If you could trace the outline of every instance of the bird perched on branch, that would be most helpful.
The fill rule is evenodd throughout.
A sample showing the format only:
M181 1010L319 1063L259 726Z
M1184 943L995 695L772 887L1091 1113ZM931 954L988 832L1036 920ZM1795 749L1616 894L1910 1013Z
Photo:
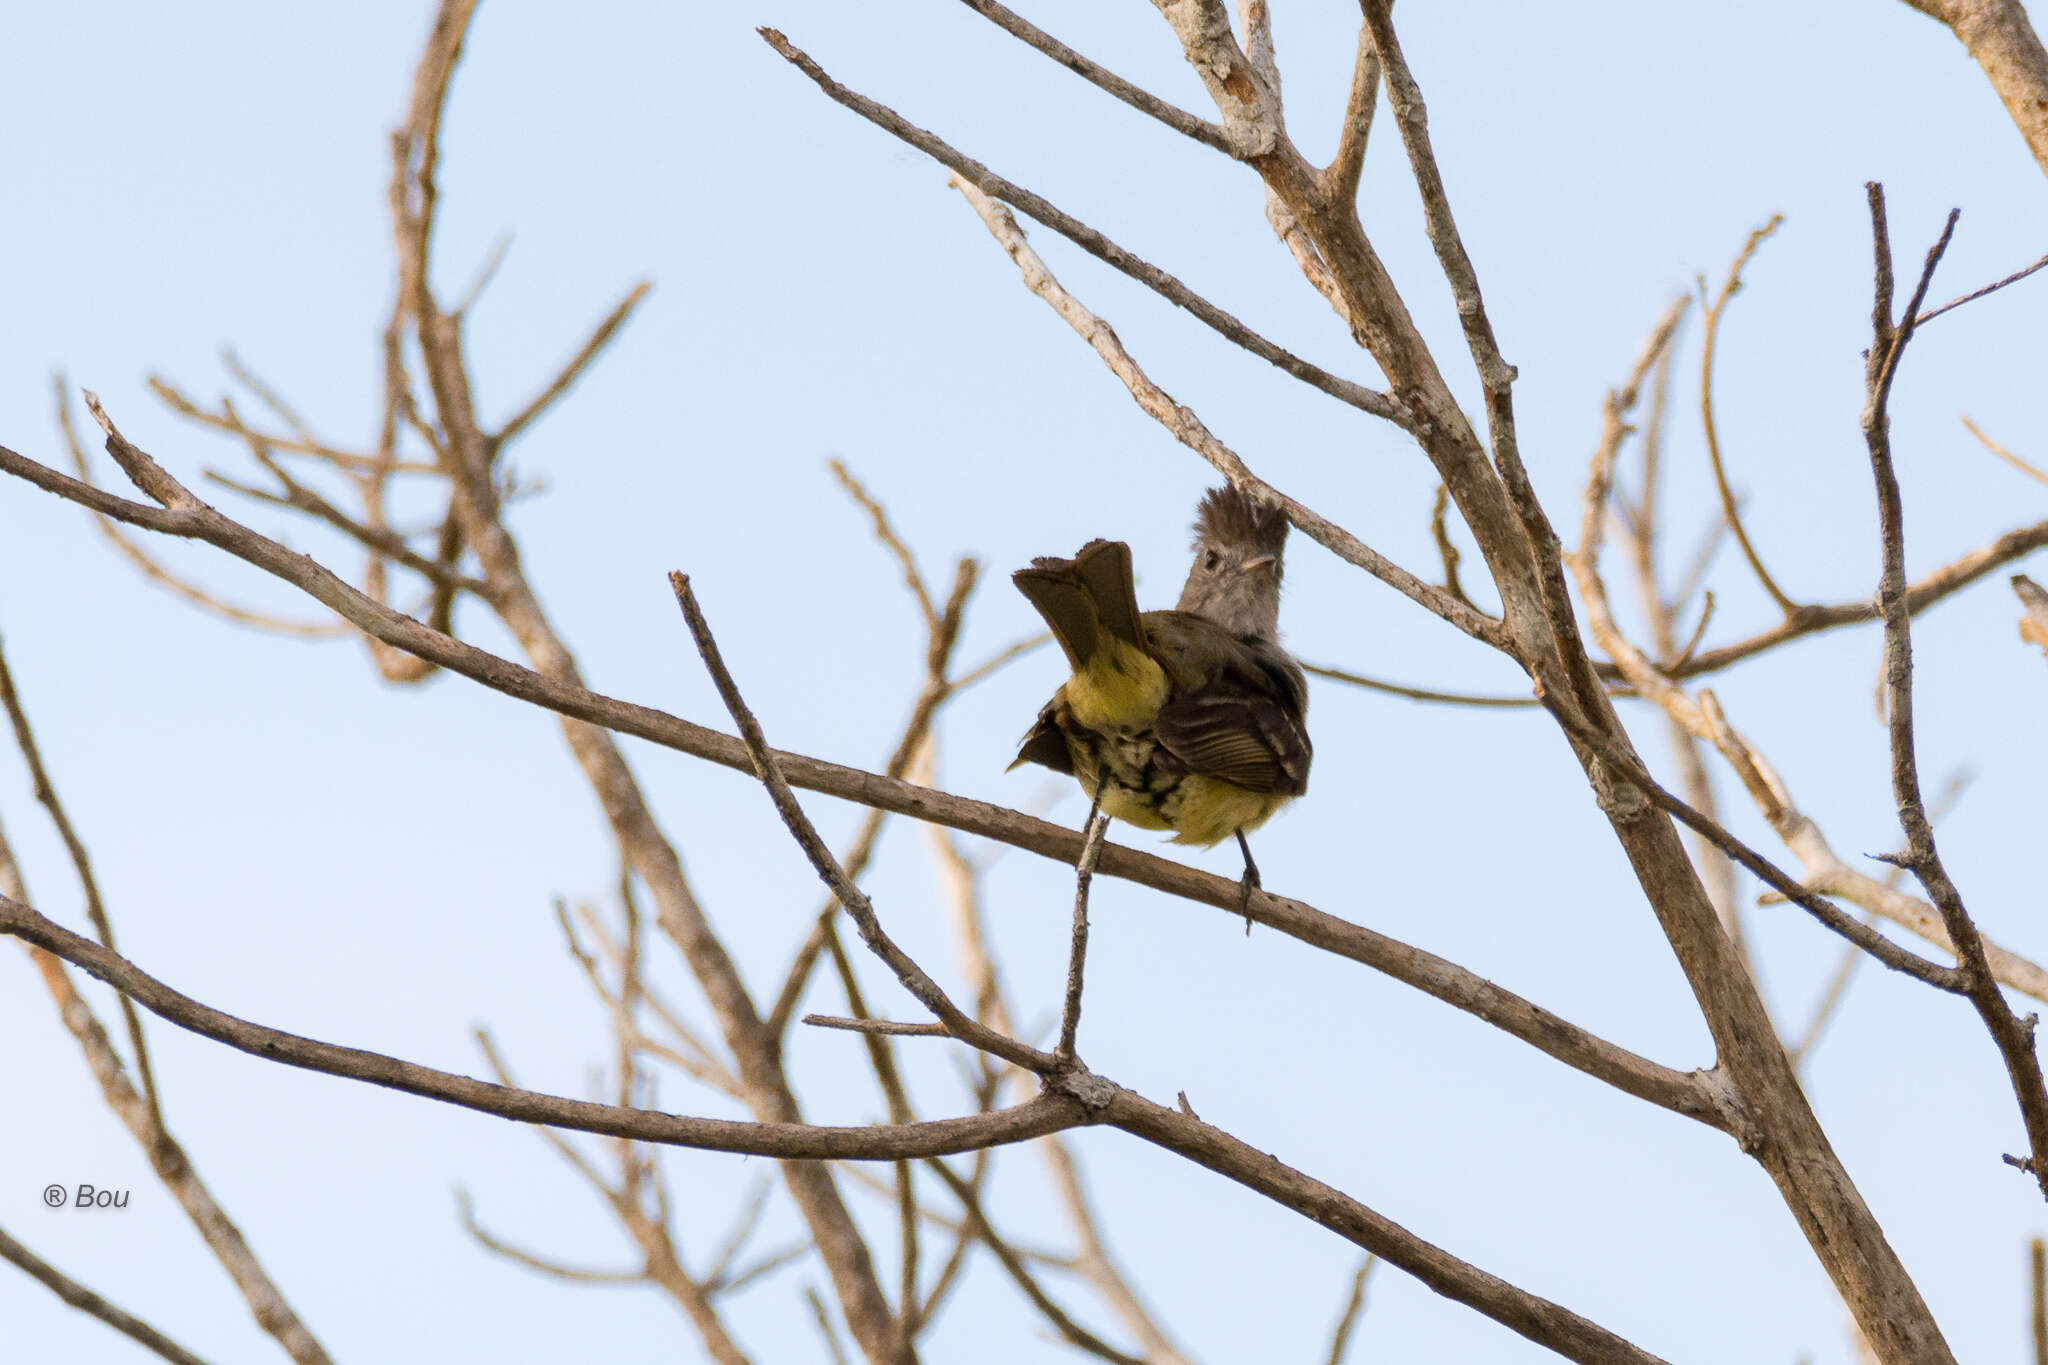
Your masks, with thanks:
M1196 511L1193 564L1175 610L1137 611L1129 546L1119 541L1092 540L1071 559L1039 558L1012 579L1049 626L1073 670L1025 736L1012 768L1029 761L1074 776L1099 810L1140 828L1175 831L1174 842L1207 847L1235 835L1245 859L1240 907L1250 929L1250 896L1261 880L1245 836L1305 790L1313 751L1305 729L1306 685L1303 669L1277 644L1277 622L1287 522L1281 509L1263 507L1232 487L1208 491Z

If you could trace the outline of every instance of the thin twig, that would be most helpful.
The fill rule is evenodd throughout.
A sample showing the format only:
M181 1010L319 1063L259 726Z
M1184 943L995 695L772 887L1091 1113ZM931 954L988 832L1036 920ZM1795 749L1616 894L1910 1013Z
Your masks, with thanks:
M2048 1244L2036 1236L2029 1243L2031 1319L2031 1335L2035 1365L2048 1365Z
M113 931L87 849L56 792L5 655L4 647L0 647L0 705L6 712L18 747L29 773L35 798L46 810L65 847L82 890L88 914L99 942L110 952L116 951ZM165 1132L161 1103L141 1021L133 1002L124 995L118 999L146 1107L150 1130L159 1136Z
M205 611L235 623L302 639L332 639L348 633L346 626L333 622L307 622L281 617L227 601L177 575L120 530L113 521L102 515L93 517L94 525L122 556L146 578ZM90 468L72 420L65 379L60 375L54 379L59 427L81 480L91 482Z
M1365 1292L1367 1281L1379 1258L1368 1252L1353 1277L1347 1299L1333 1334L1331 1347L1327 1357L1328 1365L1341 1365L1348 1350L1351 1338L1365 1303Z
M209 470L205 475L210 481L252 499L309 513L359 542L380 558L392 560L445 588L468 592L487 602L491 600L492 590L486 582L461 573L444 559L431 559L412 549L398 533L369 526L353 519L311 489L291 478L275 461L265 459L265 464L287 489L282 496Z
M1510 648L1506 626L1390 561L1343 529L1256 477L1237 454L1213 435L1192 410L1180 404L1150 379L1121 343L1113 328L1066 290L1033 249L1008 209L958 176L952 183L1019 269L1024 283L1092 347L1110 370L1124 384L1139 407L1257 503L1284 508L1291 524L1327 548L1475 638L1503 650Z
M183 1210L207 1248L224 1269L261 1327L296 1365L332 1365L331 1358L290 1305L233 1220L215 1198L189 1154L167 1131L152 1125L152 1118L105 1030L64 969L64 960L83 965L81 954L126 966L125 962L96 943L72 934L11 898L25 893L10 852L0 839L0 919L19 909L32 923L32 929L0 928L23 939L65 1026L76 1041L109 1109L131 1133L159 1180ZM118 991L148 1001L116 981L108 981ZM89 965L87 971L108 979Z
M1110 1251L1100 1217L1083 1184L1079 1162L1070 1146L1056 1135L1036 1144L1078 1246L1072 1267L1089 1280L1122 1321L1153 1365L1189 1365L1188 1359L1164 1331ZM930 824L923 827L961 948L963 975L976 984L976 1016L1005 1032L1015 1032L986 929L976 872L947 830ZM976 1057L984 1066L983 1082L988 1103L993 1104L999 1087L1005 1084L1027 1093L1037 1079L1013 1068L997 1070L984 1055ZM929 748L915 777L928 782L936 757ZM963 1220L959 1250L965 1252L967 1229ZM945 1283L944 1274L933 1292L933 1301ZM1030 1257L1030 1249L1019 1247L1020 1254ZM960 1263L957 1253L948 1266Z
M643 281L634 286L606 316L575 354L557 373L551 381L498 430L492 439L494 446L508 445L528 426L569 390L625 323L634 309L652 289L651 282Z
M4 1231L0 1229L0 1257L46 1287L67 1305L103 1322L174 1365L208 1365L204 1360L173 1341L148 1323L122 1309L50 1265Z
M1836 1014L1858 969L1866 956L1853 945L1845 945L1833 973L1816 1002L1807 1024L1797 1041L1787 1045L1788 1055L1795 1069L1803 1066ZM1874 924L1875 912L1866 912L1863 923L1867 926Z
M736 1292L753 1282L804 1257L814 1250L813 1244L807 1241L797 1242L764 1256L732 1274L729 1278L719 1279L707 1276L705 1286L707 1293L720 1295Z
M754 1183L742 1208L715 1254L711 1265L704 1275L704 1283L709 1290L728 1287L728 1272L756 1229L767 1206L773 1185L770 1180L763 1178Z
M1913 326L1917 328L1946 313L2004 288L2048 267L2048 254L2005 277L1960 296L1938 307L1921 313L1913 319Z
M1653 330L1650 412L1642 434L1641 489L1631 514L1622 517L1628 529L1627 541L1639 598L1650 629L1650 643L1664 673L1696 650L1711 618L1714 597L1708 593L1695 632L1681 649L1676 637L1676 620L1691 589L1682 590L1667 598L1660 584L1656 554L1660 522L1659 492L1670 383L1676 352L1673 338L1692 299L1681 295ZM1702 885L1747 972L1756 977L1756 963L1749 957L1732 862L1697 834L1690 836ZM1715 790L1699 751L1700 740L1667 710L1664 721L1687 801L1710 818L1720 820ZM1626 418L1638 398L1644 374L1640 361L1627 384L1609 398L1603 416L1603 450L1627 436ZM1626 501L1617 490L1610 500L1618 512L1625 508ZM1717 517L1712 524L1716 533L1725 532L1725 520ZM1588 604L1589 621L1597 613L1597 604ZM1604 457L1612 468L1612 450Z
M1444 572L1444 588L1456 599L1471 605L1471 600L1461 585L1458 572L1461 554L1449 535L1447 517L1450 501L1447 485L1440 482L1435 493L1430 522L1431 534L1437 548Z
M393 455L369 455L346 451L312 440L260 432L267 445L280 452L316 458L344 472L355 474L400 474L439 477L444 471L436 462L399 460ZM238 420L202 409L187 395L163 377L151 375L145 381L157 398L178 415L192 422L239 437L251 434Z
M828 469L851 499L870 516L876 538L897 560L906 584L918 606L928 629L937 630L940 618L914 557L894 528L884 508L840 459L833 458L827 462Z
M1962 424L1985 448L2002 460L2029 477L2039 482L2048 483L2048 471L2022 458L2006 447L1991 439L1967 417L1961 417Z
M1082 1007L1083 977L1089 932L1088 901L1090 884L1103 847L1109 816L1091 807L1082 853L1076 868L1076 887L1072 923L1069 964L1058 1041L1052 1056L1059 1061L1071 1060L1076 1054L1076 1036Z
M956 693L984 680L1014 660L1050 642L1052 638L1050 632L1041 632L1012 643L978 664L966 669L951 680L951 690Z
M1725 469L1714 416L1713 380L1720 321L1728 303L1742 287L1741 273L1761 244L1777 231L1783 220L1782 214L1774 214L1763 226L1752 231L1736 257L1716 298L1710 304L1706 298L1704 277L1698 282L1704 314L1704 331L1700 389L1701 420L1707 451L1727 523L1759 582L1789 620L1801 614L1798 606L1781 590L1764 567L1741 521Z
M943 607L934 610L929 587L912 554L894 528L881 504L836 460L832 470L856 501L870 514L878 541L896 558L926 626L925 682L883 771L896 779L906 774L917 753L927 745L938 708L958 694L967 683L947 679L963 625L966 602L978 578L979 564L967 557L956 563L953 587ZM838 913L837 900L827 900L792 960L764 1028L779 1047ZM877 809L865 815L844 863L848 877L858 882L872 854L886 815ZM983 666L985 676L1024 650L1014 646Z
M1927 259L1900 323L1892 320L1892 267L1883 188L1872 181L1867 185L1876 261L1873 343L1868 354L1865 402L1862 423L1878 493L1883 562L1878 600L1885 624L1885 670L1893 788L1907 849L1897 862L1911 870L1942 914L1970 997L2005 1062L2029 1137L2032 1171L2044 1196L2048 1198L2048 1095L2030 1027L2013 1014L2000 990L1982 937L1941 859L1919 782L1913 706L1910 619L1905 603L1903 508L1889 440L1888 400L1905 347L1914 335L1918 313L1935 270L1953 234L1960 210L1951 212Z
M990 197L1004 201L1072 241L1082 249L1158 293L1230 341L1303 382L1354 407L1406 428L1414 418L1398 399L1332 374L1275 344L1196 293L1174 276L1138 257L1030 191L1000 177L934 135L909 123L894 111L839 84L778 31L764 27L758 31L775 51L813 80L828 97L948 167L959 178Z
M1710 589L1704 595L1700 615L1693 631L1675 657L1666 662L1660 662L1659 670L1668 675L1683 667L1696 651L1713 616L1716 603L1713 593Z
M965 1219L976 1237L984 1243L1034 1306L1066 1341L1089 1354L1124 1365L1146 1365L1143 1361L1115 1349L1077 1323L1047 1295L1018 1254L995 1230L986 1216L977 1195L967 1182L940 1161L926 1162L960 1201Z
M1918 956L1855 920L1789 876L1719 824L1660 786L1640 765L1546 698L1544 703L1578 740L1594 750L1656 807L1674 816L1837 934L1854 943L1887 966L1949 993L1963 994L1969 990L1961 972Z
M645 1284L647 1277L645 1269L601 1270L571 1266L517 1246L497 1236L484 1227L477 1218L471 1198L466 1190L458 1186L455 1192L458 1216L466 1232L482 1247L500 1257L556 1279L578 1283L624 1285Z
M549 1095L444 1072L377 1053L325 1043L235 1018L178 992L95 943L70 932L19 901L0 894L0 933L13 935L83 969L176 1026L266 1060L380 1086L527 1123L669 1145L799 1159L893 1160L954 1153L1029 1139L1057 1129L1091 1121L1080 1106L1054 1093L998 1112L900 1126L831 1126L695 1118Z
M1541 706L1540 700L1532 696L1511 696L1463 693L1420 688L1394 683L1326 665L1313 664L1303 661L1302 666L1307 673L1370 690L1419 701L1476 707L1513 708Z
M855 922L864 942L892 971L907 990L959 1039L1020 1066L1043 1072L1053 1068L1053 1059L1046 1054L987 1028L961 1011L932 979L883 931L869 898L850 880L799 806L774 755L725 666L685 574L671 572L670 583L703 661L739 730L757 774L793 837L815 870Z
M1722 542L1727 537L1727 522L1725 516L1715 515L1703 526L1691 554L1663 606L1672 615L1678 615L1702 585ZM1743 499L1737 498L1738 512L1743 507Z
M1504 462L1504 479L1518 463L1509 393L1516 372L1503 358L1481 295L1477 275L1459 234L1428 133L1426 103L1392 28L1391 0L1364 0L1362 9L1383 73L1396 122L1423 202L1427 234L1457 306L1456 311L1486 396L1485 402L1496 459Z
M1222 128L1153 95L1095 63L994 0L962 0L969 8L1102 90L1181 134L1227 155L1234 154Z
M950 1032L944 1024L894 1021L890 1020L823 1015L814 1013L804 1015L801 1022L809 1026L883 1036L951 1037Z
M1837 1013L1865 956L1852 945L1844 948L1835 971L1815 1004L1807 1025L1797 1042L1787 1048L1795 1068L1802 1066L1810 1056ZM1966 767L1952 774L1939 797L1929 807L1929 819L1938 825L1970 783L1974 775ZM1888 872L1882 883L1888 889L1894 888L1904 874L1904 869L1895 865ZM1866 914L1865 923L1870 923L1877 913L1874 909Z
M323 567L200 504L173 511L114 496L0 446L0 471L129 524L204 541L301 589L373 637L522 702L739 771L752 771L754 761L744 740L584 688L579 680L535 671L435 631L362 594ZM1261 892L1251 899L1254 919L1270 928L1386 974L1492 1024L1551 1056L1642 1099L1724 1130L1731 1121L1718 1093L1690 1076L1624 1050L1445 959L1293 900ZM938 824L1071 864L1079 857L1081 834L1066 827L910 782L784 751L774 757L793 785ZM1243 900L1240 882L1113 844L1105 847L1099 873L1135 881L1212 908L1234 912ZM115 434L125 458L139 453Z
M815 1325L829 1352L833 1365L847 1365L846 1357L841 1347L823 1299L814 1287L806 1285L804 1295L812 1313Z

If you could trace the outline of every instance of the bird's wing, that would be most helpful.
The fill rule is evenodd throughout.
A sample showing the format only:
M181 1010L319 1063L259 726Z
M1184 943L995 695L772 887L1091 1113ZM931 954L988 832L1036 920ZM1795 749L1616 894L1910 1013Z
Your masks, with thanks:
M1063 774L1074 775L1072 758L1060 721L1065 708L1065 691L1063 686L1040 712L1033 726L1022 739L1018 753L1008 769L1027 763L1036 763Z
M1165 646L1196 646L1179 650L1182 659L1204 658L1215 665L1193 679L1186 668L1179 671L1186 684L1177 689L1160 711L1153 726L1160 745L1187 771L1228 781L1256 793L1304 794L1313 751L1304 724L1306 696L1297 665L1275 646L1246 644L1204 620L1179 612L1147 614L1154 638Z

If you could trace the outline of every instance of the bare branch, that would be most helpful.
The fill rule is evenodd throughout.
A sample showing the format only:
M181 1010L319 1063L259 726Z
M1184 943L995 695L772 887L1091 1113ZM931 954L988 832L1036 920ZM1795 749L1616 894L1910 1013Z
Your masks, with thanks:
M960 1201L968 1227L989 1249L1034 1307L1068 1343L1091 1355L1123 1365L1146 1365L1143 1361L1115 1349L1079 1325L1045 1293L1019 1255L997 1234L984 1213L979 1198L970 1185L942 1162L934 1160L927 1163Z
M29 775L36 800L45 808L65 847L81 887L89 917L99 942L110 952L115 951L113 931L86 846L71 821L53 785L5 655L4 647L0 647L0 708L4 708ZM149 1131L160 1136L165 1131L161 1104L140 1018L132 1002L123 996L118 1000L147 1111Z
M1589 718L1606 712L1567 590L1558 538L1535 492L1519 452L1512 391L1516 370L1504 360L1481 294L1476 272L1460 236L1431 143L1424 99L1394 32L1390 0L1362 0L1362 10L1382 65L1389 100L1423 205L1426 234L1452 295L1482 393L1495 479L1473 468L1477 438L1422 441L1489 559L1507 616L1521 615L1515 657L1557 699L1570 698ZM1423 407L1457 406L1439 374L1431 374L1438 397ZM1491 505L1486 516L1477 515L1482 502ZM1421 345L1426 368L1435 368ZM1344 207L1356 226L1355 208ZM1420 346L1419 334L1407 340Z
M828 1349L833 1365L848 1365L832 1324L828 1310L822 1298L813 1287L806 1286L804 1293L820 1335Z
M466 1190L458 1187L455 1192L459 1218L465 1230L481 1246L496 1255L556 1279L581 1283L625 1285L643 1284L648 1279L644 1269L608 1271L569 1266L513 1245L490 1232L477 1220L471 1199Z
M1450 538L1447 521L1450 500L1447 486L1439 482L1432 508L1430 529L1444 570L1444 587L1453 597L1470 605L1471 600L1460 584L1458 570L1461 557L1460 552Z
M104 514L93 517L94 525L124 559L148 579L199 608L225 620L282 635L306 639L334 638L347 634L347 627L335 622L307 622L283 618L227 601L181 578L116 527ZM64 377L58 375L54 381L59 426L81 480L89 483L92 477L86 457L73 425Z
M1915 328L1923 326L1933 319L1971 302L1998 291L2048 267L2048 254L2034 262L1998 280L1962 295L1938 307L1919 314L1914 320Z
M1329 1365L1341 1365L1348 1350L1350 1339L1364 1307L1367 1280L1377 1261L1377 1257L1368 1252L1353 1277L1349 1294L1333 1334L1331 1347L1327 1357Z
M828 461L828 468L850 498L866 512L872 520L875 536L897 561L907 586L916 602L929 630L939 629L940 617L912 554L895 530L885 510L843 462L835 458Z
M952 689L957 692L985 679L1016 659L1050 642L1052 637L1049 632L1042 632L1014 642L998 651L982 662L965 670L952 680Z
M1801 606L1794 617L1740 642L1698 652L1672 679L1678 681L1710 674L1799 638L1841 626L1877 620L1879 615L1875 602L1867 598L1859 601L1821 606ZM1933 571L1908 587L1904 600L1910 616L1917 616L1947 597L2020 558L2048 544L2048 520L2006 532L1991 543Z
M493 593L488 583L458 572L445 559L430 559L416 552L397 533L362 524L289 475L275 461L265 460L266 467L278 478L287 491L281 496L208 470L207 477L223 487L253 499L306 512L358 541L378 556L400 564L440 586L469 593L488 603Z
M1101 853L1109 819L1107 814L1098 815L1092 806L1081 853L1076 869L1076 885L1068 972L1058 1040L1053 1055L1059 1061L1071 1060L1076 1054L1076 1037L1082 1005L1083 978L1089 930L1087 911L1089 886Z
M1632 514L1623 518L1628 528L1627 542L1641 606L1650 628L1652 646L1664 672L1694 653L1711 618L1714 601L1711 591L1705 597L1697 629L1681 649L1676 638L1676 619L1691 589L1683 589L1668 600L1660 584L1656 556L1660 512L1657 498L1676 329L1692 300L1681 295L1652 331L1652 345L1603 415L1602 447L1626 438L1625 416L1634 408L1644 376L1643 364L1654 350L1650 414L1643 434L1641 492ZM1734 865L1724 853L1696 833L1692 837L1694 862L1703 886L1740 959L1754 979L1758 967L1748 952L1741 911L1736 897ZM1676 716L1665 715L1665 727L1688 803L1718 824L1720 817L1714 786L1700 755L1699 741ZM1619 511L1626 502L1617 492L1608 501ZM1716 534L1725 531L1725 518L1712 523Z
M329 1355L292 1308L202 1178L191 1158L168 1132L152 1125L146 1105L127 1078L126 1071L106 1032L65 971L60 957L79 962L73 953L59 951L28 933L20 933L67 1030L78 1044L109 1108L134 1137L157 1176L180 1206L211 1253L227 1273L262 1328L296 1365L332 1365ZM0 840L0 921L19 908L76 951L118 963L124 961L95 943L72 934L29 910L14 895L23 890L10 854ZM0 922L0 932L16 932Z
M952 1037L945 1024L933 1023L904 1022L869 1018L853 1018L813 1014L806 1014L801 1021L810 1026L882 1036Z
M2048 1198L2048 1095L2030 1027L2015 1016L2000 991L1983 940L1941 860L1920 786L1914 728L1910 620L1905 604L1903 508L1889 441L1888 399L1905 347L1913 336L1921 303L1954 231L1959 212L1952 210L1926 261L1901 323L1892 321L1891 257L1882 186L1872 181L1867 186L1872 221L1877 279L1873 317L1874 342L1868 354L1862 423L1878 493L1883 561L1878 600L1885 624L1885 675L1893 789L1907 846L1899 863L1912 871L1940 912L1950 935L1969 994L2003 1058L2028 1132L2033 1175Z
M1425 702L1480 707L1538 707L1542 703L1535 696L1506 696L1466 693L1417 688L1394 683L1326 665L1313 664L1303 661L1302 666L1307 673L1366 689Z
M2017 470L2039 482L2048 483L2048 472L2017 455L2006 447L1994 441L1980 429L1967 417L1962 417L1962 424L1986 449Z
M758 30L771 47L815 82L828 97L948 167L960 181L1011 205L1074 242L1085 251L1155 291L1237 345L1305 383L1367 413L1405 427L1413 418L1397 399L1335 375L1274 344L1187 287L1175 277L1132 254L1028 190L1002 178L933 135L907 122L892 110L842 86L775 29Z
M276 451L313 457L346 472L361 474L397 474L440 476L443 472L439 464L345 451L319 442L297 437L282 437L272 433L262 433L265 444ZM153 393L176 414L200 425L242 438L253 434L239 420L225 413L214 413L201 408L188 396L160 376L150 376L147 382Z
M709 1269L705 1272L704 1282L708 1289L722 1290L735 1286L729 1275L731 1267L754 1233L767 1206L773 1183L763 1178L754 1184L742 1209L720 1246Z
M1481 641L1506 650L1508 637L1502 624L1389 561L1342 529L1255 477L1237 454L1211 434L1196 415L1154 384L1124 348L1112 328L1064 289L1031 247L1009 211L957 176L953 183L1018 267L1027 288L1042 298L1079 335L1090 344L1145 412L1237 486L1264 504L1284 506L1291 523L1320 544Z
M1481 296L1476 273L1459 235L1429 137L1424 100L1391 26L1391 0L1363 0L1365 23L1384 70L1390 109L1395 117L1423 203L1427 234L1451 291L1475 367L1486 393L1486 407L1497 461L1501 461L1504 480L1518 464L1508 394L1516 373L1502 356Z
M103 1322L174 1365L208 1365L205 1361L176 1343L148 1323L127 1312L45 1262L4 1231L0 1229L0 1257L43 1285L69 1306Z
M505 259L512 244L511 233L502 233L494 242L468 285L463 291L451 311L459 316L469 313L495 278Z
M962 0L970 8L1015 37L1131 107L1190 138L1227 155L1234 154L1221 128L1157 97L1096 64L994 0Z
M580 721L738 770L750 771L754 763L745 742L656 710L593 693L574 681L529 670L429 628L363 595L321 566L204 507L174 512L116 498L0 446L0 471L138 526L205 541L300 588L376 638L512 697ZM1373 968L1487 1021L1554 1057L1643 1099L1722 1129L1730 1122L1720 1094L1691 1077L1616 1047L1449 961L1289 899L1259 892L1250 901L1254 920L1292 937ZM920 785L791 753L777 752L775 761L793 785L996 840L1070 865L1078 859L1082 837L1077 831ZM1242 890L1238 882L1117 845L1106 845L1099 871L1218 909L1236 911Z
M1850 944L1844 950L1833 975L1817 1000L1805 1029L1788 1051L1796 1068L1808 1059L1841 1005L1864 955ZM1929 808L1929 818L1938 824L1973 779L1970 770L1962 769L1951 775L1937 801ZM1905 869L1893 865L1881 883L1886 890L1894 890ZM1930 918L1936 918L1931 906L1923 906ZM1867 911L1866 924L1879 912ZM2004 974L2001 966L2001 983L2011 984Z
M1713 406L1713 378L1720 321L1728 303L1741 288L1741 272L1762 243L1777 231L1783 220L1782 214L1774 214L1762 227L1752 231L1736 258L1716 298L1710 303L1706 300L1704 278L1699 285L1705 321L1701 373L1700 401L1702 426L1710 461L1727 523L1758 581L1790 621L1798 615L1801 609L1781 590L1763 566L1743 526L1726 473L1718 439Z
M745 741L751 762L794 839L820 876L855 922L864 942L891 970L906 989L961 1041L1040 1073L1054 1069L1054 1058L989 1029L960 1010L934 981L885 934L868 898L849 878L802 811L758 725L738 691L695 600L686 575L671 572L670 582L703 660Z
M1596 447L1583 500L1580 546L1570 559L1591 634L1636 690L1694 733L1714 742L1766 809L1766 814L1789 809L1789 801L1780 800L1760 773L1754 756L1725 725L1712 725L1710 693L1696 705L1616 628L1598 565L1613 464L1626 429L1622 419L1662 342L1653 334L1654 345L1645 349L1629 385L1607 396L1601 439ZM1659 786L1638 762L1546 698L1544 702L1572 735L1613 765L1653 803L1679 820L1835 931L1888 965L1946 991L1960 992L1963 980L1954 970L1918 957L1850 917L1782 872L1712 819ZM1659 333L1666 338L1678 315L1673 310ZM1773 819L1774 829L1790 840L1785 820Z
M2031 1334L2035 1365L2048 1365L2048 1244L2038 1237L2030 1240L2029 1251L2030 1270Z
M548 1095L443 1072L372 1052L325 1043L240 1020L181 994L120 957L68 931L11 897L0 896L0 932L18 937L85 970L172 1024L259 1058L405 1092L518 1121L668 1145L785 1158L879 1160L916 1159L1020 1141L1093 1120L1079 1105L1052 1093L1008 1110L901 1126L828 1127L801 1123L750 1122L685 1117Z
M1281 1163L1278 1159L1194 1118L1120 1089L1105 1111L1107 1123L1201 1165L1283 1205L1311 1216L1321 1225L1410 1274L1437 1293L1472 1308L1533 1341L1576 1361L1649 1364L1658 1358L1567 1309L1523 1291L1461 1261L1331 1187Z
M622 327L634 309L652 289L652 283L643 281L634 286L600 323L584 344L547 385L498 430L492 438L494 446L508 445L574 385L591 363ZM465 310L459 305L454 311L459 314Z
M2024 0L1906 0L1907 4L1946 25L1977 61L2042 170L2048 171L2048 53L2032 25Z
M1356 200L1370 129L1375 113L1377 93L1381 78L1381 62L1373 45L1370 24L1361 21L1357 42L1353 74L1337 150L1330 164L1323 172L1324 188L1331 198L1347 203Z

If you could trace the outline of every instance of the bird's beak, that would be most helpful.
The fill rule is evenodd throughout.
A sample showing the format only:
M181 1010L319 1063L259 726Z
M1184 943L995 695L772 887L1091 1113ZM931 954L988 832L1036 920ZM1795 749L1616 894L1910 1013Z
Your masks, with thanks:
M1270 568L1278 563L1278 557L1273 555L1262 555L1246 561L1241 567L1241 572L1250 573L1258 570Z

